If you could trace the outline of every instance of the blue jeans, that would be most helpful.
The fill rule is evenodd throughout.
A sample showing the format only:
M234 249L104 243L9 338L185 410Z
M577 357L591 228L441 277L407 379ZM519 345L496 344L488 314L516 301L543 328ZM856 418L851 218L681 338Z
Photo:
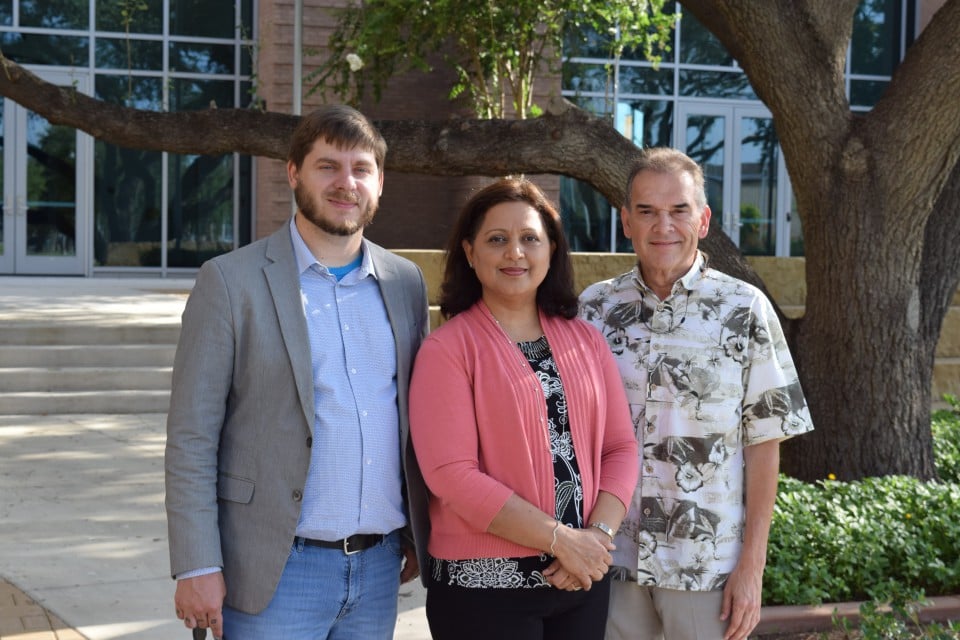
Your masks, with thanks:
M348 556L341 550L294 544L275 593L268 607L256 616L223 606L224 640L263 640L267 638L281 638L285 640L392 640L396 623L402 552L400 533L394 531L378 545Z

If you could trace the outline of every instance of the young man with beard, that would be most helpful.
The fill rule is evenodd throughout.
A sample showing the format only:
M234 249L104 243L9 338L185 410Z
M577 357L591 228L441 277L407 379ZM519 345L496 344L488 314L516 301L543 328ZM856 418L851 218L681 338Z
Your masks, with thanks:
M367 118L347 106L326 106L302 118L291 139L286 172L298 206L293 219L272 235L203 264L185 309L174 369L165 458L168 525L176 614L188 628L210 627L215 638L256 639L393 638L399 583L415 578L419 567L412 540L425 555L426 493L412 450L408 447L407 388L413 358L428 329L426 286L417 266L362 238L364 229L374 217L382 190L386 143Z

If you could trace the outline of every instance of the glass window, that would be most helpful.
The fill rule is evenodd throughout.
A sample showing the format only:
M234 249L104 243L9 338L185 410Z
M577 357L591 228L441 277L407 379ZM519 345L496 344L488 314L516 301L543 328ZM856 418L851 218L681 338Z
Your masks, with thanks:
M87 29L89 25L89 0L20 0L20 25L28 27L38 27L54 29Z
M21 65L47 65L88 67L88 51L89 39L85 37L32 34L12 33L8 32L2 34L3 54Z
M170 70L174 72L186 72L208 74L233 74L234 65L234 45L172 42L170 46Z
M210 81L176 78L171 81L169 96L171 111L178 111L206 109L213 103L219 106L230 107L234 105L233 81L229 80L220 81L214 80Z
M602 93L612 90L612 77L608 77L607 65L591 63L568 63L563 66L562 74L563 78L563 89L578 92Z
M680 63L692 64L730 66L734 65L734 59L716 37L708 30L689 12L684 12L679 24L680 34Z
M233 154L219 157L169 154L169 189L167 254L169 267L198 267L209 258L231 250L234 245L233 202Z
M857 106L873 107L880 98L890 82L884 81L850 80L850 105Z
M683 69L680 72L680 95L687 96L722 98L736 98L746 100L758 100L745 74L739 71L724 72L720 71L703 71Z
M13 4L13 0L0 0L0 25L7 26L12 26Z
M850 64L851 73L856 74L890 76L900 59L901 0L862 0L855 14L851 41Z
M155 70L159 71L163 69L162 43L158 41L103 38L96 38L95 54L97 67L103 69Z
M740 230L739 247L744 255L776 255L776 236L779 147L771 118L742 117L741 122L741 131L739 163L740 167Z
M162 152L127 149L96 140L95 147L94 215L94 266L161 267L162 198Z
M670 146L672 142L674 102L665 100L623 100L619 106L621 114L625 109L630 111L633 130L633 141L639 146ZM621 129L621 133L630 137L627 132Z
M163 30L163 0L96 0L96 27L97 31L118 32L133 34L161 34Z
M609 54L610 40L608 34L599 34L595 30L573 20L568 20L563 47L564 56L568 58L607 58Z
M234 2L227 3L220 0L170 0L170 34L180 36L192 36L216 38L234 38L237 28Z
M657 70L650 67L621 64L619 70L620 93L658 95L672 95L674 91L673 70L661 68Z

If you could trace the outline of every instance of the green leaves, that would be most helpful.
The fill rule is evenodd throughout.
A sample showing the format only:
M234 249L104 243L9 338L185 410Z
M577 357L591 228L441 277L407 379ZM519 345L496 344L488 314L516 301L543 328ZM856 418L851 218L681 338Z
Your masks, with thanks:
M892 476L847 483L828 479L810 485L782 475L771 528L763 598L764 604L816 604L835 601L884 599L893 587L920 590L931 596L960 593L960 454L960 415L955 410L935 414L933 430L940 483L924 483L912 477Z
M441 60L456 72L449 92L450 99L467 98L479 118L503 118L509 113L520 119L543 112L533 103L534 79L558 71L565 37L574 29L608 35L609 55L617 58L627 47L641 51L651 60L658 61L658 52L665 48L677 16L661 13L665 0L626 0L579 2L571 0L519 0L509 3L497 3L486 0L369 0L348 7L337 14L337 28L328 41L329 58L306 78L313 86L310 91L332 92L342 100L356 105L370 92L377 101L391 76L411 70L432 71L434 63Z

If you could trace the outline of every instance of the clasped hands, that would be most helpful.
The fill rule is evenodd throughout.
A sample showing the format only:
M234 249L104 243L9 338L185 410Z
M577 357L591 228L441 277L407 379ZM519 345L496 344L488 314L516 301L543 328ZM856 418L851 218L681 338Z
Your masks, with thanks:
M553 587L567 591L590 590L594 581L602 580L611 566L613 559L610 553L616 548L606 535L594 528L576 529L561 525L557 530L556 542L553 546L555 560L544 572L544 576Z

